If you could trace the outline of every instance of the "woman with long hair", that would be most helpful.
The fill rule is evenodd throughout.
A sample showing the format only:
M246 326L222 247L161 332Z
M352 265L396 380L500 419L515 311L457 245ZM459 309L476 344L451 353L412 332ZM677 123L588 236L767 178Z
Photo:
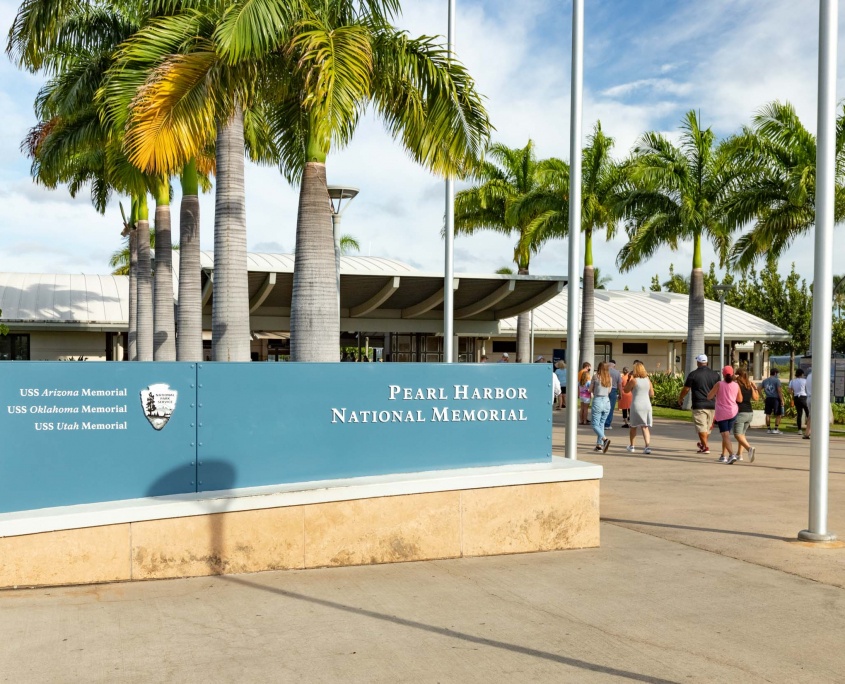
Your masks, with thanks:
M756 401L759 396L756 385L749 378L745 368L740 368L736 374L736 381L740 388L742 399L738 405L738 412L734 426L734 435L738 443L737 455L739 460L742 460L742 448L746 450L749 462L754 462L756 449L749 444L746 434L753 417L752 401Z
M739 456L734 452L731 440L731 435L739 410L739 404L742 400L742 394L739 384L734 381L734 369L730 366L725 366L722 370L723 379L715 384L708 394L707 399L712 401L715 397L715 420L718 425L722 440L722 452L718 462L732 464L739 460Z
M605 423L610 411L610 401L609 397L612 386L609 363L601 361L591 382L592 404L592 414L591 418L592 428L596 435L596 443L595 450L606 453L611 441L605 437Z
M621 410L623 421L622 428L630 428L629 420L632 401L632 393L625 389L630 378L631 374L627 366L622 368L621 378L619 384L619 396L618 405Z
M655 395L652 383L643 364L637 360L634 365L625 386L625 392L630 393L631 399L631 412L629 422L629 445L626 450L632 454L636 451L634 443L638 427L642 431L645 446L643 453L648 454L652 453L650 445L650 430L653 423L651 399Z
M582 426L588 424L587 417L591 399L590 385L591 373L591 366L589 362L584 362L578 377L578 388L580 409L579 416L579 422Z

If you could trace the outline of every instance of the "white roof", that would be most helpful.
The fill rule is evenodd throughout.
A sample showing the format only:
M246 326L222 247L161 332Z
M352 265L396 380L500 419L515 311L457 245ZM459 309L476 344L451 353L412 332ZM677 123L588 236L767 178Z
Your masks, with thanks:
M411 266L395 260L379 257L357 256L341 256L341 273L356 273L388 275L398 275L419 272ZM247 256L247 265L250 272L259 272L294 273L295 254L259 253L249 252ZM212 251L201 251L201 268L213 270L214 266L214 256ZM178 252L174 252L174 268L178 261Z
M687 338L688 296L675 293L595 290L595 339L650 339L683 340ZM788 332L760 318L726 305L724 322L725 338L735 340L774 341L789 339ZM565 291L534 309L534 336L566 338L567 318L567 292ZM720 325L720 302L705 300L705 339L718 341ZM505 335L516 334L517 318L500 320L500 329Z
M0 320L5 323L18 323L39 322L39 327L78 328L126 329L128 316L128 278L124 276L98 275L0 273Z

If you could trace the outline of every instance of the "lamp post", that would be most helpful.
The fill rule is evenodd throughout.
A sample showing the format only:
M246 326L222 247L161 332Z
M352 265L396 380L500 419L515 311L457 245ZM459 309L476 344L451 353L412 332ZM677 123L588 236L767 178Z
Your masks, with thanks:
M725 367L724 338L724 321L725 299L726 293L734 289L734 285L723 283L714 287L715 290L719 292L720 296L720 370Z
M359 189L350 186L334 185L327 186L332 212L333 235L335 250L336 280L338 307L338 315L340 315L340 241L341 238L340 229L342 214L351 202L359 193Z

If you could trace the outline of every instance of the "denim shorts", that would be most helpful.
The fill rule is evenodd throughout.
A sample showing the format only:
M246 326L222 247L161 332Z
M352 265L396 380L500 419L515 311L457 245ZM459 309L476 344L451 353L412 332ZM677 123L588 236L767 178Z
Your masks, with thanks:
M734 425L736 421L736 416L726 420L721 420L717 421L718 428L720 433L728 433L732 432Z

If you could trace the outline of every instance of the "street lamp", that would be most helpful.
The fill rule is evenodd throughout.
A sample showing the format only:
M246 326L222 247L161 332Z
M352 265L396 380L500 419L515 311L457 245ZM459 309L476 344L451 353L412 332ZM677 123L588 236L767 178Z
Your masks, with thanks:
M714 288L720 295L720 370L725 367L724 340L724 321L725 299L726 293L734 289L734 285L722 283L724 284L714 286Z
M336 282L338 305L338 314L340 311L340 238L341 240L340 228L342 213L359 193L359 189L353 187L336 185L327 186L332 212L333 233L335 248L336 276Z

